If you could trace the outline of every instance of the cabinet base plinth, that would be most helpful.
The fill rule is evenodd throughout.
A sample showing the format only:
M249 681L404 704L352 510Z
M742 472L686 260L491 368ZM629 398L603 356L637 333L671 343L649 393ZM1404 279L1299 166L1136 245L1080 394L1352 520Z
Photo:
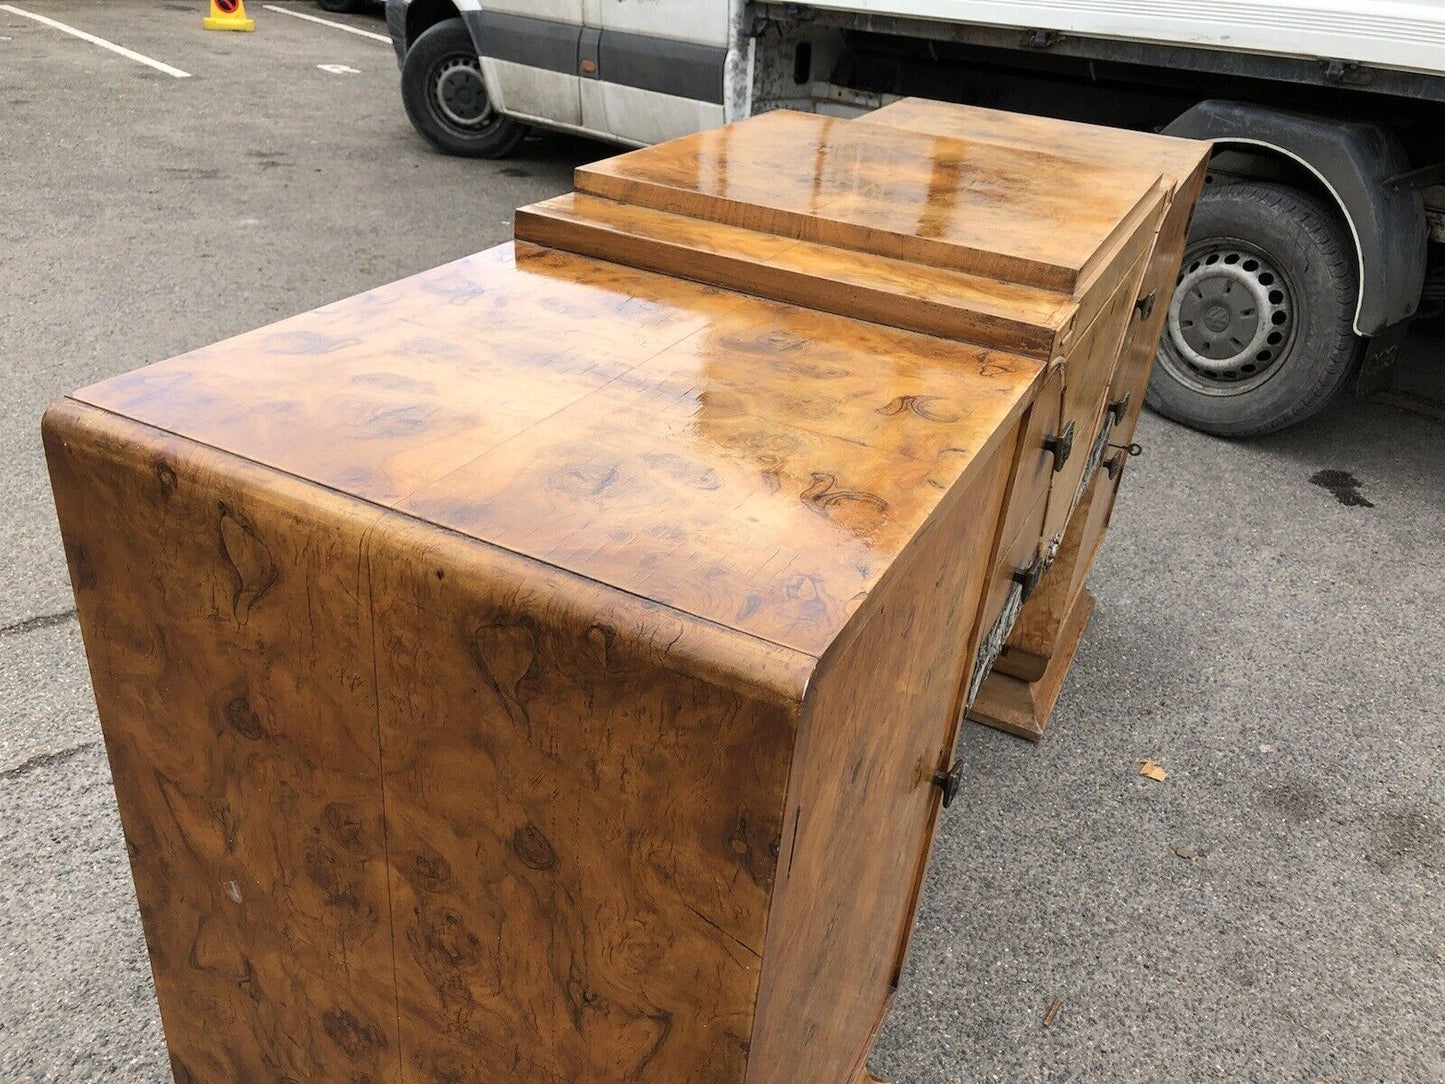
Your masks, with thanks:
M985 679L968 715L975 721L1035 741L1040 740L1048 724L1050 715L1093 609L1095 599L1087 589L1081 589L1061 630L1056 648L1042 676L1036 681L1030 682L995 671Z

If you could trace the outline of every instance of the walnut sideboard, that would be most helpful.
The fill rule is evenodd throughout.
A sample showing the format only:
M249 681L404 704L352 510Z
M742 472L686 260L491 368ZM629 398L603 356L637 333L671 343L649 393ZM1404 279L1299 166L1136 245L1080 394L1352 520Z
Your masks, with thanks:
M175 1077L182 1084L273 1081L355 1084L855 1084L899 978L937 817L959 783L953 755L961 721L1012 630L1084 522L1107 520L1106 445L1129 439L1158 325L1138 299L1172 277L1198 171L1163 165L1162 145L1035 119L1036 144L977 110L918 107L847 121L780 112L579 169L576 194L520 211L515 242L77 392L46 413L45 447ZM1203 163L1204 146L1166 141L1171 161Z

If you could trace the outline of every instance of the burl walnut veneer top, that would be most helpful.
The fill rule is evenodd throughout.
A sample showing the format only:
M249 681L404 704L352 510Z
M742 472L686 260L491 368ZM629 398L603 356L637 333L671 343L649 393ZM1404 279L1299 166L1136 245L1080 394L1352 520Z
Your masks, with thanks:
M1004 439L1043 371L1040 362L546 249L504 246L84 389L75 399L773 643L817 657L962 475Z
M578 168L574 179L577 192L760 231L963 271L1070 294L1110 257L1114 242L1138 228L1160 181L1159 171L1121 167L1099 160L1016 146L782 110Z
M1207 142L1078 122L1064 122L1051 118L918 98L903 98L857 118L857 122L888 126L952 138L981 140L1006 146L1099 162L1112 159L1148 163L1151 170L1157 169L1170 186L1178 185L1195 171L1210 147Z

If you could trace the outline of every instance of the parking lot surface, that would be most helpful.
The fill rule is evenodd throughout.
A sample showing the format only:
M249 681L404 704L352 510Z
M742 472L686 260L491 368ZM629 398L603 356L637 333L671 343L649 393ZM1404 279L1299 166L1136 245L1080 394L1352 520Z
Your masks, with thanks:
M1445 1068L1445 730L1440 720L1445 650L1445 425L1421 415L1348 399L1306 427L1262 441L1227 444L1146 415L1124 494L1092 581L1099 603L1046 738L1038 747L973 725L964 732L965 790L943 821L905 979L875 1052L875 1072L909 1084L979 1081L1440 1082ZM298 0L251 5L255 34L203 32L201 2L58 0L20 5L183 73L179 76L0 7L1 192L0 356L6 384L0 414L0 870L0 1081L163 1083L170 1075L44 469L37 427L45 405L69 390L507 240L514 207L569 189L572 167L613 148L548 135L501 163L449 159L431 152L405 121L389 44L287 13L323 14ZM1410 344L1415 366L1445 364L1445 336L1428 330ZM377 35L381 20L361 15L323 17ZM1169 770L1163 783L1137 775L1146 756Z

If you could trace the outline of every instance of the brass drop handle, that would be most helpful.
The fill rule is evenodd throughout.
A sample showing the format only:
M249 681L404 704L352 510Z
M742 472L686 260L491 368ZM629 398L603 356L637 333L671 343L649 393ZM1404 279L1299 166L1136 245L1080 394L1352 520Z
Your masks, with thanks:
M1072 452L1076 427L1074 422L1070 421L1061 433L1047 438L1042 442L1044 450L1052 453L1054 458L1053 471L1056 473L1062 470Z
M942 793L942 806L945 810L951 805L960 788L961 778L961 762L955 761L947 771L935 771L931 781L933 785L938 787Z

